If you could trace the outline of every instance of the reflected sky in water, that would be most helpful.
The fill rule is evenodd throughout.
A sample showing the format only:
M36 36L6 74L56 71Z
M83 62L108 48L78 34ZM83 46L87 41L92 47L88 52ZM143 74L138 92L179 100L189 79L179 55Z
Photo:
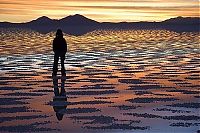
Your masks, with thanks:
M161 30L113 31L96 31L77 37L64 34L68 44L68 52L66 56L65 66L67 70L67 76L65 80L58 76L58 82L57 86L51 76L52 70L53 56L51 42L53 40L55 33L41 34L30 30L8 29L0 29L0 82L1 98L0 111L1 115L0 120L1 126L0 131L3 132L9 131L14 132L28 131L51 132L59 131L64 132L147 132L197 132L199 124L199 84L199 33L179 33ZM65 87L66 93L60 96L54 94L55 87L61 89L61 85Z

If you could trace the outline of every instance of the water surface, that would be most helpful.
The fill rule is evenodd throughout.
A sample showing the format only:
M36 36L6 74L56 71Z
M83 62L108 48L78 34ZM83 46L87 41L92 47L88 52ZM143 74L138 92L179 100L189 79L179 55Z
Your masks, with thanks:
M0 132L87 132L162 132L173 132L177 133L190 132L197 132L200 118L199 113L200 104L199 99L199 74L200 70L199 47L199 33L194 33L190 32L180 33L162 30L96 31L78 37L65 34L65 37L68 43L68 51L66 58L65 66L67 70L67 79L58 79L58 88L64 87L66 91L66 96L58 97L54 97L55 78L53 85L53 80L51 76L53 60L52 43L55 33L42 34L30 30L14 29L6 29L0 28L0 97L1 101L0 106Z

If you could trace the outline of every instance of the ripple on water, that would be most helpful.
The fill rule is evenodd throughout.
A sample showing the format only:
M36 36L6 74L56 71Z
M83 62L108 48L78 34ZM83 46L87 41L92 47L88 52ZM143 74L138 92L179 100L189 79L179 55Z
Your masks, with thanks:
M10 29L6 29L0 28L0 99L0 113L2 114L0 118L0 131L5 132L63 132L65 131L78 132L96 131L105 132L109 130L118 131L142 130L154 132L171 132L175 131L180 132L194 132L198 130L199 122L198 110L199 108L199 50L199 33L195 33L189 32L179 33L163 30L124 30L126 31L103 30L95 31L78 37L65 34L64 35L68 43L68 52L66 56L65 66L67 75L65 83L66 97L55 97L53 92L54 88L53 81L51 76L53 60L52 43L55 33L41 34L32 30ZM58 89L63 86L59 70ZM57 117L63 121L58 123ZM157 128L160 126L164 128Z

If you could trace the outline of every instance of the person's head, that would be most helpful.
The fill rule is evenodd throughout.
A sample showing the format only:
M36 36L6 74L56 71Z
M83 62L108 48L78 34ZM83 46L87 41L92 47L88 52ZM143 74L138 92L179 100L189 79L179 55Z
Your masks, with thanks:
M63 118L63 114L62 114L58 112L56 112L56 116L59 121L61 121Z
M63 34L61 29L58 29L56 33L56 37L63 37Z

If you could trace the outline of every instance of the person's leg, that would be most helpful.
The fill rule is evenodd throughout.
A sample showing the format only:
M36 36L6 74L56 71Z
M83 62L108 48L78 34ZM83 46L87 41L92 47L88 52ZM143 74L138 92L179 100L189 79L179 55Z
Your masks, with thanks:
M61 71L62 75L65 75L65 66L64 65L65 55L63 55L65 54L61 55Z
M62 96L66 96L65 91L65 83L66 79L67 78L63 77L61 79L61 91L60 95Z
M54 94L55 96L59 96L58 82L58 78L53 78L53 82L54 90Z
M53 71L53 75L55 75L56 77L58 69L58 64L59 56L56 54L54 54L54 58Z

